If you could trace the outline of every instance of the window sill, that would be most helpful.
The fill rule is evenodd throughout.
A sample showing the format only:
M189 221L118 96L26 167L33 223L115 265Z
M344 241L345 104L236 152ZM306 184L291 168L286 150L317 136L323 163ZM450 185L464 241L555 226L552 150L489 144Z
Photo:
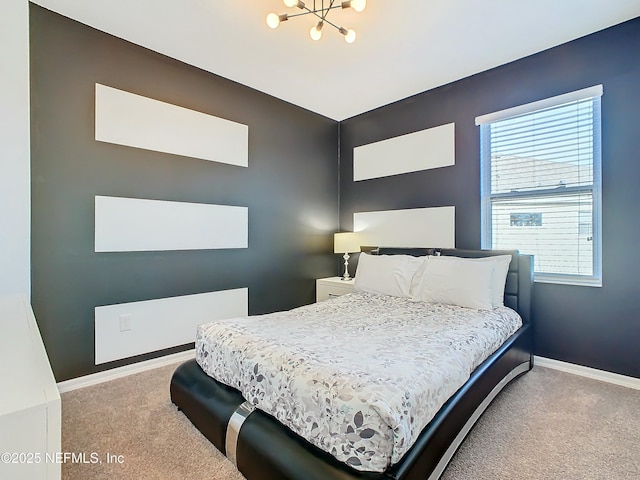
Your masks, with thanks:
M534 274L534 283L544 283L565 285L593 287L602 287L602 279L593 277L585 278L565 277L541 274Z

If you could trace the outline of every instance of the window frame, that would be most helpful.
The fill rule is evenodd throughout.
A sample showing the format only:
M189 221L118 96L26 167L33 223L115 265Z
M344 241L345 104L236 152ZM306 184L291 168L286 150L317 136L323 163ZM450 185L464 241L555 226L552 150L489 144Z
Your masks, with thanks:
M492 248L492 204L497 199L528 199L555 194L560 197L590 192L592 201L592 275L564 274L541 272L534 273L534 282L602 287L602 226L601 123L601 105L600 98L604 92L601 84L595 86L488 114L476 117L476 125L480 127L481 152L480 150L481 194L481 248ZM521 192L491 193L491 170L492 164L490 138L490 125L495 122L518 116L532 113L576 101L589 99L593 100L593 180L591 185L568 187L560 193L551 188L547 189Z

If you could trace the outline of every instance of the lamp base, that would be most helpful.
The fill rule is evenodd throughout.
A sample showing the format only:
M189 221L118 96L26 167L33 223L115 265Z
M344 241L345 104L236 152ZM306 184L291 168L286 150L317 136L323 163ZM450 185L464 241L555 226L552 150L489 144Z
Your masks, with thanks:
M341 280L346 281L348 281L352 279L349 274L348 269L348 261L350 257L348 253L345 253L343 257L344 261L344 268L345 266L344 274Z

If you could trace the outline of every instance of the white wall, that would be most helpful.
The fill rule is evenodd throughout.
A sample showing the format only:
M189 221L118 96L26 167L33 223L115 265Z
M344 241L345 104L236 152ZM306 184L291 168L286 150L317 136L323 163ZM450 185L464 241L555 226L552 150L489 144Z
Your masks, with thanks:
M12 0L0 2L0 200L0 295L17 293L30 296L30 156L29 123L29 43L28 0Z

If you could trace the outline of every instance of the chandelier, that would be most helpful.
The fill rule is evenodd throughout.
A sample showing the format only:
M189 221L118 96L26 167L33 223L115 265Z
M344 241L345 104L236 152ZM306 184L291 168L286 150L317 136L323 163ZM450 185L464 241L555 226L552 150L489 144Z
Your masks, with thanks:
M266 22L269 27L273 29L277 28L280 23L294 17L308 15L310 14L317 17L318 21L310 30L310 37L314 40L320 40L322 36L322 29L325 23L337 29L344 37L346 43L353 43L356 38L356 32L351 29L347 29L332 22L327 19L329 12L334 9L339 8L343 9L352 8L357 12L363 11L366 6L366 0L348 0L350 1L323 0L319 1L313 0L313 8L309 8L303 1L295 0L283 0L284 5L291 8L296 7L303 11L299 13L289 14L282 14L270 13L267 15Z

